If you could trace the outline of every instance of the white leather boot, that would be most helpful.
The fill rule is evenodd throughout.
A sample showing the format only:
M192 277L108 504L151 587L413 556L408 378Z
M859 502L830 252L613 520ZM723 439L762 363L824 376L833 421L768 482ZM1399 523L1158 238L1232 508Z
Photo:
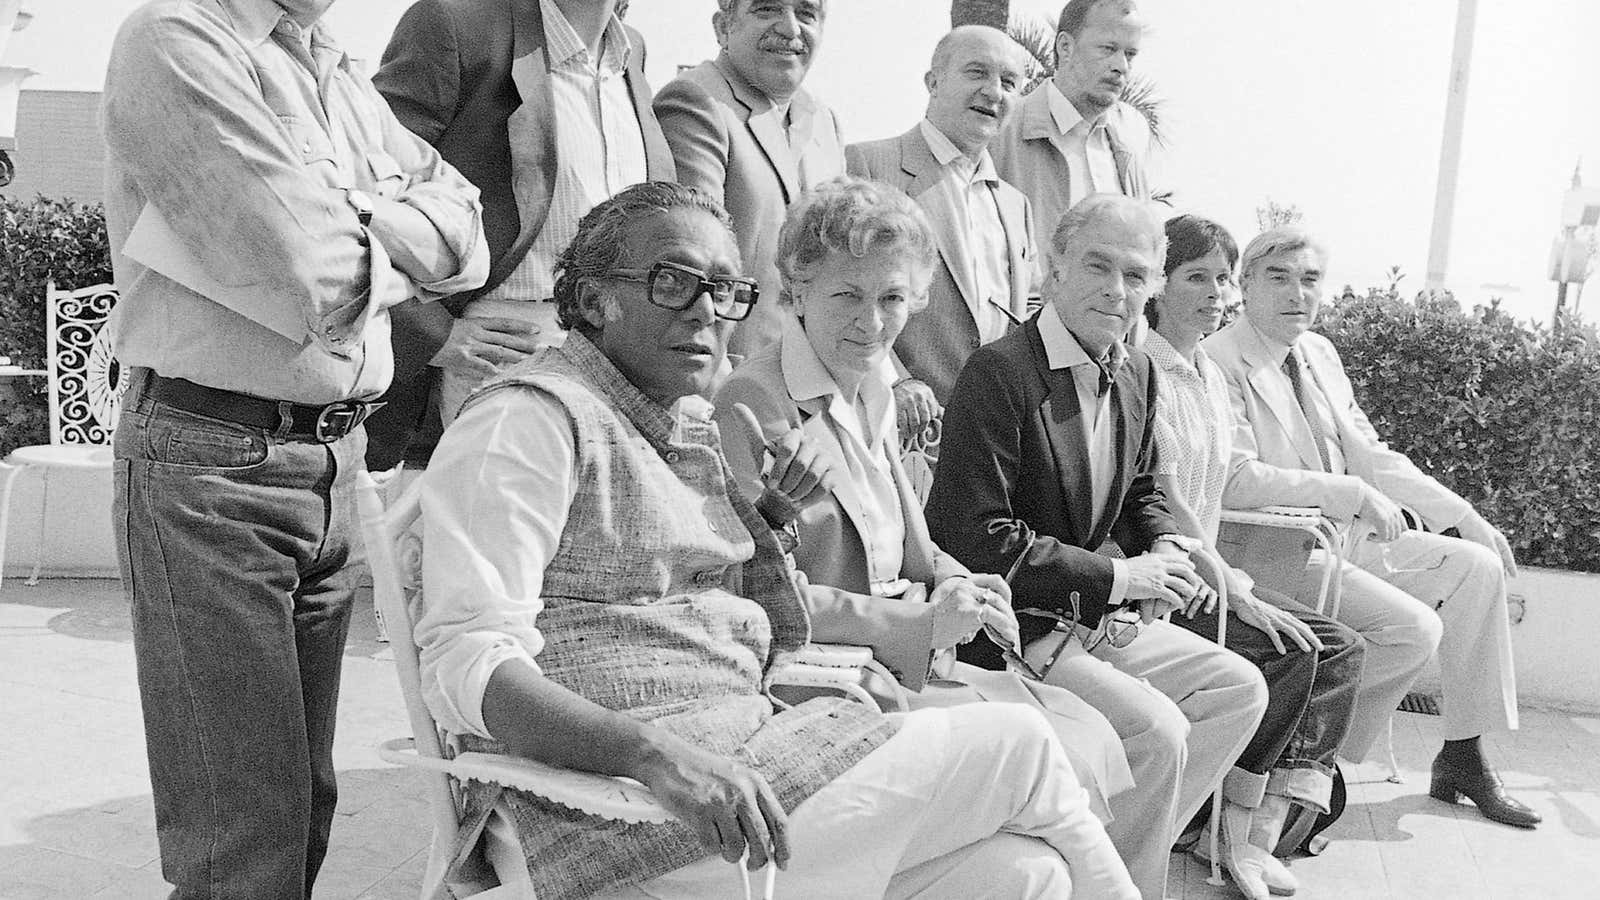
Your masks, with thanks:
M1222 809L1218 849L1223 866L1247 900L1270 900L1270 891L1264 875L1272 856L1248 841L1254 810L1225 800ZM1204 834L1196 849L1204 857L1209 851L1209 841Z
M1290 808L1290 798L1282 794L1266 793L1260 805L1252 812L1247 841L1254 847L1261 848L1264 854L1263 879L1272 893L1279 895L1292 895L1298 888L1298 881L1285 865L1271 853L1278 842Z

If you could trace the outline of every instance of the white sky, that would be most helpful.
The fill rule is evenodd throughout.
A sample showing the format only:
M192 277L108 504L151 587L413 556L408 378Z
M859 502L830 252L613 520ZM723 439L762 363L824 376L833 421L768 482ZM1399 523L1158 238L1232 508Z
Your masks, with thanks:
M1456 7L1455 0L1145 0L1142 7L1154 27L1139 63L1164 95L1169 147L1155 161L1160 185L1175 190L1178 207L1220 220L1243 242L1255 233L1254 209L1268 198L1299 206L1332 247L1331 279L1361 288L1382 282L1385 269L1398 264L1408 275L1402 287L1420 288L1424 279ZM1545 269L1563 192L1579 157L1588 159L1592 183L1600 184L1600 5L1592 0L1488 0L1480 6L1449 282L1467 305L1500 294L1517 314L1546 316L1554 300ZM933 43L948 26L948 0L832 0L825 41L807 86L838 110L849 141L899 134L919 119L926 99L920 79ZM116 26L142 0L24 0L36 20L13 40L2 61L38 70L30 89L98 90ZM647 37L650 80L660 86L680 64L695 63L715 53L709 22L716 0L633 0L629 21ZM337 0L326 21L353 55L375 62L407 0ZM1053 17L1060 2L1015 0L1013 6Z

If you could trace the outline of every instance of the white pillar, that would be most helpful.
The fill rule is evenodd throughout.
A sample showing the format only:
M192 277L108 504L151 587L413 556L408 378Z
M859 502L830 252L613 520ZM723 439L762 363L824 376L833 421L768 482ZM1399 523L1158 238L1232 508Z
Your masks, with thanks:
M1478 1L1474 0L1458 0L1457 24L1444 124L1425 286L1431 289L1442 288L1446 278L1463 137Z

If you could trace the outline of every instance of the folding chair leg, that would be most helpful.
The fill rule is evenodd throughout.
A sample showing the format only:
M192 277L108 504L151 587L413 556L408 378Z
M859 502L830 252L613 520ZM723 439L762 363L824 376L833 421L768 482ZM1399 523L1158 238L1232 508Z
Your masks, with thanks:
M1209 844L1210 874L1206 882L1217 887L1227 884L1222 874L1221 852L1219 847L1223 801L1221 786L1212 796L1208 840Z
M47 517L50 471L46 466L41 472L41 487L39 519L36 537L36 549L34 566L29 577L25 583L29 586L37 586L42 567L45 539L45 530L47 523Z
M1386 780L1391 783L1398 784L1404 783L1398 766L1393 745L1393 713L1386 722L1383 741L1389 773Z

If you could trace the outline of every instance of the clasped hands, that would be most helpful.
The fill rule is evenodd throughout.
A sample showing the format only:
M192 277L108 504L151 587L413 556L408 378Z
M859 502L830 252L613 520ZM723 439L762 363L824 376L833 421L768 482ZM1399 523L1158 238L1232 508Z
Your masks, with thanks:
M928 602L933 606L932 623L932 647L936 650L944 650L972 640L983 630L1000 646L1021 653L1020 628L1011 604L1010 588L1002 577L991 573L974 573L944 579L935 588Z
M1128 579L1125 600L1127 607L1136 609L1144 625L1175 610L1213 610L1218 596L1199 576L1187 552L1169 541L1157 541L1155 548L1150 552L1124 560L1127 568Z

